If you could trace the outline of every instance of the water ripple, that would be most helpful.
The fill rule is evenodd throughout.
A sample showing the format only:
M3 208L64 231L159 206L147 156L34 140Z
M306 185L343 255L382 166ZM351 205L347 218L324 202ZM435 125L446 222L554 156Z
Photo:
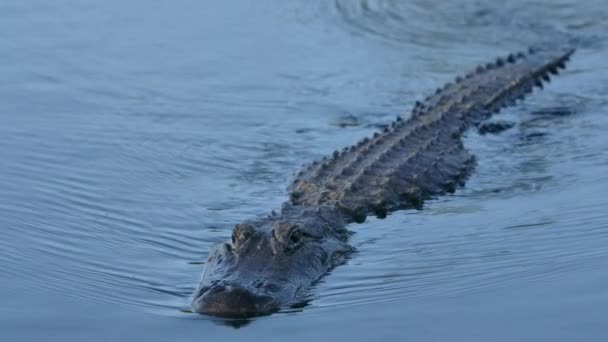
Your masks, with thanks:
M368 312L392 312L386 308L409 308L436 298L472 298L487 291L494 300L486 305L505 306L500 296L506 288L521 289L524 300L532 285L551 290L567 275L582 274L581 282L606 270L608 236L605 194L608 190L607 107L608 71L605 67L605 37L608 9L602 1L517 1L507 3L352 0L218 4L156 5L135 1L119 5L110 1L80 5L61 0L41 4L2 2L0 26L0 137L0 267L3 272L0 320L10 326L34 326L47 321L41 299L61 302L51 309L55 320L66 319L80 327L82 317L65 312L95 312L96 323L119 317L115 312L134 311L124 322L140 319L153 326L144 313L180 316L201 274L206 254L214 243L228 239L233 223L276 209L286 197L285 187L300 165L367 136L443 82L487 59L544 40L568 40L580 47L570 67L556 82L521 105L503 112L501 118L516 123L512 129L497 135L468 134L465 145L478 156L478 167L468 184L453 195L431 200L423 211L407 211L352 227L351 242L359 251L313 288L308 309L322 320L334 322L338 311L347 307L349 322L368 322ZM296 308L260 324L278 328ZM301 326L310 326L310 316L300 315ZM560 291L554 300L577 295ZM19 306L38 308L25 315Z

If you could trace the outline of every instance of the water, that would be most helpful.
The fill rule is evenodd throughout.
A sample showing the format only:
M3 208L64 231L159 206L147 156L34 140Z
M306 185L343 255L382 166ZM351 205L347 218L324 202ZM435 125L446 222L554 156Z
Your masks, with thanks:
M154 341L249 340L257 335L267 340L368 340L372 339L486 341L604 341L608 336L605 319L608 315L608 213L608 138L608 70L605 65L608 6L602 1L518 1L496 5L464 0L456 4L422 1L314 1L150 2L4 1L0 5L0 224L0 336L3 341L35 340L94 341L137 339ZM443 83L495 57L547 39L572 41L580 47L567 72L543 91L501 116L519 123L515 128L494 137L470 133L465 145L478 156L479 166L464 190L428 203L424 211L402 211L384 219L351 226L356 254L315 287L310 306L253 320L237 329L227 322L184 312L203 269L201 263L213 243L228 239L232 224L278 207L286 197L285 187L299 166L367 135Z

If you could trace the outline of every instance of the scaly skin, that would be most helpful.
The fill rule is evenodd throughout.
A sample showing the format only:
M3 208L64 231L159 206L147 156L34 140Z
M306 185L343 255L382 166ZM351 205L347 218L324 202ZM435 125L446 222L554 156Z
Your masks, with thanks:
M231 242L218 245L210 254L203 278L192 302L193 309L199 313L231 317L245 317L272 313L285 305L294 304L303 297L309 286L342 261L354 249L348 245L346 225L352 222L363 222L370 213L382 218L390 212L405 208L421 208L424 200L437 195L454 192L457 187L463 185L475 166L475 158L464 149L461 136L468 128L478 125L505 106L511 105L532 91L534 86L542 87L542 81L549 81L549 74L557 74L566 64L574 49L529 51L501 58L449 83L421 102L417 102L409 119L398 118L389 128L304 168L290 186L290 201L284 204L281 211L264 218L249 220L235 226Z

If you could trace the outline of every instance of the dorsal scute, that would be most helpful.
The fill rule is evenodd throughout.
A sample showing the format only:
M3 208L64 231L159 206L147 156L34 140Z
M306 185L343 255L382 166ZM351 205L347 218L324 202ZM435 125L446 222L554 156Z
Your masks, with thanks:
M407 120L399 118L384 129L348 148L334 152L331 156L309 166L300 172L289 188L291 205L337 205L354 221L359 221L369 214L374 213L381 217L392 210L404 207L420 207L425 198L447 192L453 192L456 186L463 184L475 164L475 159L463 147L461 138L466 129L481 122L504 107L512 105L530 93L534 86L540 86L549 79L549 74L556 74L565 64L574 50L531 50L526 53L519 52L478 67L473 71L437 89L435 93L422 101L416 101L410 116Z

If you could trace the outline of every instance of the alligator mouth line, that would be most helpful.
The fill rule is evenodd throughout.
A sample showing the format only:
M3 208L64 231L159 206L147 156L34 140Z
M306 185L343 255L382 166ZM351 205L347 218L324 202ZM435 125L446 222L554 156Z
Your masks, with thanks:
M559 49L543 48L509 55L482 66L440 88L424 100L416 102L409 118L398 117L390 126L354 145L335 152L331 155L304 167L289 186L289 199L278 213L273 211L270 216L247 220L234 226L230 243L219 244L210 254L199 288L193 297L192 308L198 313L223 317L249 317L270 314L295 301L308 288L344 259L353 249L348 243L347 224L364 221L369 214L382 218L391 212L407 208L422 208L424 201L428 198L453 192L464 184L475 166L475 158L463 147L462 136L470 127L478 127L493 114L523 98L564 68L575 49Z

